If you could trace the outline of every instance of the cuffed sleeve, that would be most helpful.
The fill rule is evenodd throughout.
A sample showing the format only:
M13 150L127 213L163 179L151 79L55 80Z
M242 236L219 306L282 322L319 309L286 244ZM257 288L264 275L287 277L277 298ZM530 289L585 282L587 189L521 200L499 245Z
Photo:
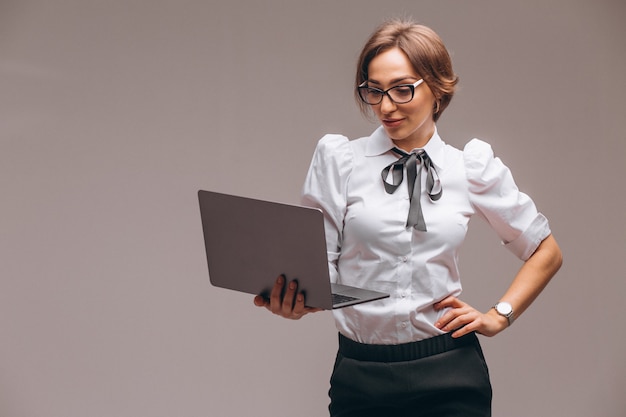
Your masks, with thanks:
M506 247L520 259L527 260L534 252L543 239L551 233L547 219L537 211L535 204L529 196L520 191L515 183L510 171L499 158L495 157L490 145L478 139L473 139L465 147L463 153L466 173L469 184L470 201L477 213L485 219L496 232Z

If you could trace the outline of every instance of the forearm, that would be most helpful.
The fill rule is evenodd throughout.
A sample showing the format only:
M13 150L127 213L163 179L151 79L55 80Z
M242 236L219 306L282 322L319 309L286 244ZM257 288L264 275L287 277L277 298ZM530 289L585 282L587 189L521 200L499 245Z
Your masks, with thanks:
M562 265L562 253L554 237L551 235L544 239L533 254L523 265L518 272L511 285L501 299L510 303L513 307L514 314L515 318L519 317L531 304L538 296Z

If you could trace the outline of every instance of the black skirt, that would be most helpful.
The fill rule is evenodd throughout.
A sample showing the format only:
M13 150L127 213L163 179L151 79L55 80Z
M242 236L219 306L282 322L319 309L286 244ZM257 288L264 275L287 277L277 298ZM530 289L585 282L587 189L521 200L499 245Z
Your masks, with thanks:
M492 390L488 370L478 338L474 333L455 339L449 333L421 341L397 345L373 345L358 343L339 334L339 349L331 378L329 411L332 417L406 416L469 417L491 417Z

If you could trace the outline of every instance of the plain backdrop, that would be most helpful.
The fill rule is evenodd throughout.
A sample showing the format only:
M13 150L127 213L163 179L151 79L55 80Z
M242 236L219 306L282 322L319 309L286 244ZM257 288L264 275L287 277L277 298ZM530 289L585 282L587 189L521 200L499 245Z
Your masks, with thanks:
M535 304L511 328L494 338L481 338L494 384L494 416L620 417L626 415L626 327L624 320L626 254L625 143L626 6L622 0L437 1L433 0L340 1L66 0L0 0L0 415L4 417L326 416L328 380L336 351L336 332L330 312L319 313L291 323L254 307L252 297L209 286L196 193L201 188L290 203L296 202L316 141L325 133L341 133L353 138L368 134L377 126L360 116L353 98L353 75L358 52L373 29L387 17L410 16L436 30L446 42L461 80L459 90L438 126L443 139L459 148L475 136L487 141L512 170L520 188L531 195L550 223L565 255L564 266ZM501 295L520 265L482 221L475 219L461 255L465 300L486 311Z

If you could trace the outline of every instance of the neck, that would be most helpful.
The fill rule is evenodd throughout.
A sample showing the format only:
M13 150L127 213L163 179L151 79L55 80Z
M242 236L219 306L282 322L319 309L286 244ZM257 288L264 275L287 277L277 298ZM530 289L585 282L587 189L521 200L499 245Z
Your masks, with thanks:
M418 134L418 132L415 132L411 135L405 138L401 139L392 139L392 141L396 147L405 151L409 152L417 148L423 148L430 140L434 135L436 131L435 125L433 124L432 128L428 130L425 134Z

